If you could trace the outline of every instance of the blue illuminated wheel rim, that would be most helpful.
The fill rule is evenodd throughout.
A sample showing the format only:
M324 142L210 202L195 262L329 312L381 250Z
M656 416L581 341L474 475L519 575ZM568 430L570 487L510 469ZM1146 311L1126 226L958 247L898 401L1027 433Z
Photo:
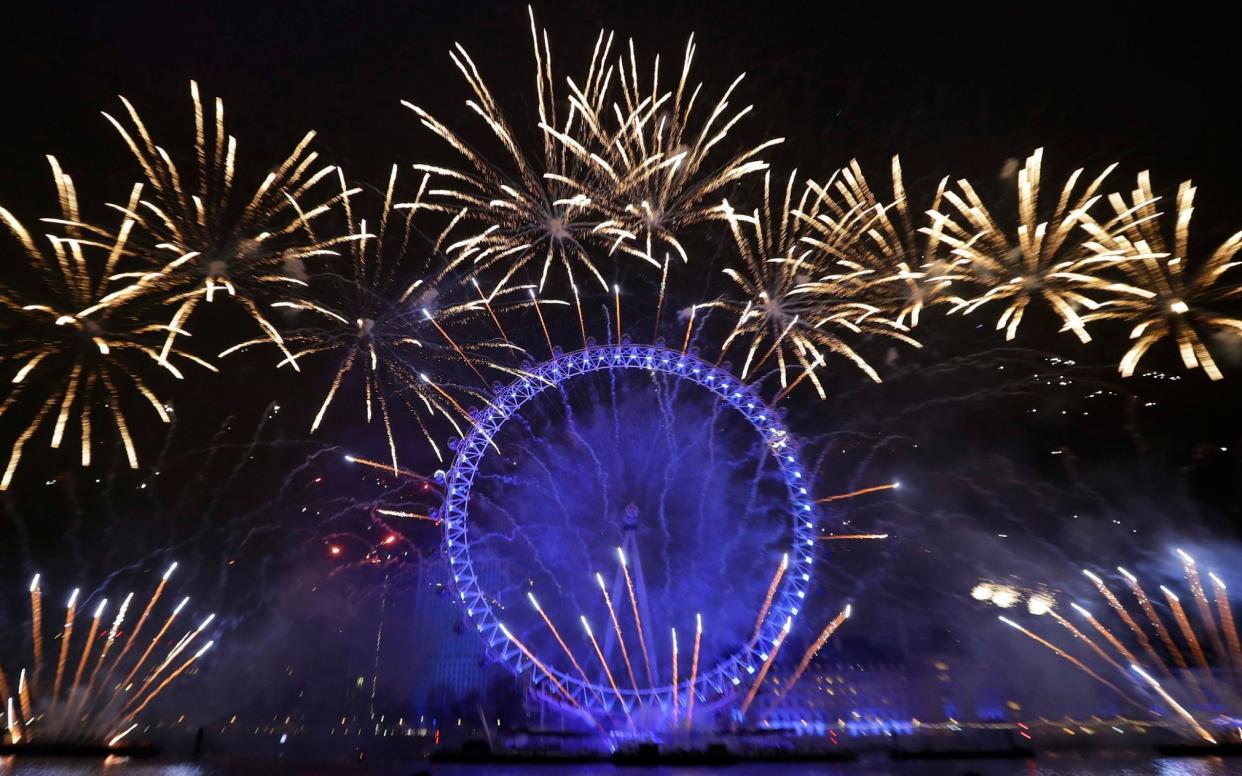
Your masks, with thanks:
M612 713L619 702L609 686L583 682L581 678L547 666L574 701L569 705L538 667L506 636L485 592L480 588L470 558L468 531L468 504L475 475L494 435L529 400L579 375L617 369L639 369L668 375L702 386L742 415L767 443L778 464L789 495L784 508L793 525L788 567L757 640L699 674L694 689L697 699L707 703L729 694L759 670L787 622L798 618L809 588L818 517L806 471L801 461L796 444L776 412L749 387L727 372L693 355L656 346L621 344L595 346L562 355L526 370L524 375L499 391L487 407L472 414L472 429L453 445L455 460L443 477L445 496L439 515L442 520L444 549L449 561L454 590L467 615L490 651L516 675L530 674L532 685L551 701L593 712ZM653 688L620 691L628 710L640 700L666 707L672 703L674 686L670 684ZM686 704L689 680L676 685L680 704Z

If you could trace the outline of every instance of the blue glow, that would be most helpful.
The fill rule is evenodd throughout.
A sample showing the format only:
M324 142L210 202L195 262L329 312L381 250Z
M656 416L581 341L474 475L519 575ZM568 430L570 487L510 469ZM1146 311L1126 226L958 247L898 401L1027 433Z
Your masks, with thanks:
M592 372L635 369L664 374L699 385L742 416L759 435L782 453L774 458L789 497L784 510L791 528L793 545L813 546L818 517L817 510L802 498L807 492L800 482L803 470L790 434L759 397L726 372L695 357L657 347L622 344L592 347L575 353L563 354L526 370L527 374L499 391L491 403L480 411L466 437L454 446L456 456L447 476L453 483L442 506L444 546L456 573L456 586L466 612L493 653L516 675L527 671L538 681L538 672L504 634L493 608L495 591L483 591L471 561L469 527L469 497L482 460L499 429L531 399L578 376ZM718 697L740 683L739 671L753 675L785 627L800 611L794 602L805 598L811 577L811 556L790 552L791 566L756 642L750 647L742 645L735 653L712 666L702 666L693 690L701 697ZM613 695L607 686L583 682L581 677L548 667L577 703L597 713L606 713ZM672 686L660 685L638 691L644 699L660 706L671 702ZM622 689L628 706L635 698L633 689ZM684 696L689 682L682 680L679 691Z

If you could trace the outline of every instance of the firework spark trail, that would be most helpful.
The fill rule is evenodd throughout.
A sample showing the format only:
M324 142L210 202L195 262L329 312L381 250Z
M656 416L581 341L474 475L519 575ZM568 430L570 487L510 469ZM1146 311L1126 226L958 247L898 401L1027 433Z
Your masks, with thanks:
M822 355L817 353L813 359L805 365L801 373L777 394L772 401L772 405L776 405L798 386L806 378L813 375L815 370L826 365L826 361Z
M665 299L670 258L670 255L666 253L665 259L663 264L655 314L655 320L653 330L653 341L659 340L659 327L661 314Z
M547 678L574 708L582 708L558 679L551 672L527 647L509 631L504 624L500 622L499 627L503 634L536 666L540 669Z
M610 597L607 590L601 574L597 572L596 579L603 594L605 603L615 632L617 636L619 645L631 684L639 703L643 703L637 684L624 637Z
M127 638L122 648L113 661L104 682L105 687L120 663L130 651L135 643L136 639L162 595L169 579L179 564L174 561L162 576L156 588Z
M556 354L541 308L541 300L537 298L536 293L534 289L530 289L529 294L532 301L532 305L535 310L549 350L549 358L555 358Z
M80 589L74 588L67 605L66 616L61 638L61 647L54 682L52 699L53 705L59 696L68 657L69 647L72 637L76 608L76 603Z
M789 561L788 552L783 557L773 577L765 596L765 599L755 623L749 645L753 646L758 640L764 622L769 611L781 580L788 567Z
M1128 582L1131 589L1148 619L1156 631L1162 643L1177 666L1183 670L1188 668L1185 659L1159 615L1150 601L1137 577L1122 567L1116 567ZM1168 679L1174 676L1162 659L1155 663Z
M124 600L112 625L109 629L103 645L89 677L80 705L85 705L86 701L92 696L101 667L105 662L111 648L115 641L133 598L133 593L129 593Z
M1183 562L1185 573L1194 597L1198 611L1206 629L1218 662L1225 663L1229 658L1216 623L1195 561L1192 556L1180 549L1175 549Z
M697 309L697 305L691 305L684 338L681 352L684 356L686 354L690 343Z
M154 636L138 660L117 688L118 693L124 690L144 664L171 626L178 615L190 600L187 595L169 615L159 630Z
M586 686L592 685L576 657L546 613L539 604L532 593L528 592L527 595L532 605L540 615L562 649L568 657L575 670L577 671Z
M6 721L11 743L20 743L22 739L21 727L19 719L15 712L14 701L11 696L7 698L7 708Z
M622 327L621 318L620 295L619 285L613 285L615 307L616 335L616 344L621 344L622 340Z
M29 683L27 680L27 673L26 669L22 669L19 674L18 686L19 700L23 718L30 722L33 718L32 706Z
M107 603L107 599L103 599L98 606L93 616L87 639L80 656L73 680L68 693L68 701L71 709L75 703L75 694L85 670L94 642L97 636L99 626L104 609Z
M152 701L173 681L183 673L214 645L214 641L208 641L207 643L179 666L176 670L171 673L134 708L123 716L123 721L128 721L132 719L145 708ZM136 695L134 700L141 696Z
M1089 622L1101 636L1130 664L1138 664L1139 660L1121 641L1114 636L1108 628L1101 623L1086 609L1075 603L1071 603L1071 607L1082 617Z
M1134 633L1142 648L1154 664L1158 665L1162 663L1146 634L1129 613L1120 601L1105 584L1101 578L1088 570L1084 569L1083 573L1092 581L1102 595L1122 620L1130 629Z
M788 635L792 626L792 616L786 622L767 656L743 702L739 709L740 715L744 717L750 706L753 702Z
M484 294L476 278L471 278L472 283L477 292L484 307L502 339L511 350L515 348L499 318L496 314L487 295Z
M1222 620L1222 624L1228 644L1231 658L1235 671L1242 671L1242 645L1234 618L1225 583L1215 573L1209 572L1209 577L1213 584L1215 601Z
M643 656L649 686L654 686L654 681L647 644L645 640L644 629L640 616L634 588L623 549L618 546L617 551L618 557L623 574Z
M42 600L40 583L40 575L36 574L32 580L29 590L31 602L32 619L31 624L34 667L30 681L37 686L43 665Z
M889 534L872 534L860 533L858 534L831 534L818 537L818 541L849 540L883 540L889 538Z
M627 719L630 719L629 711L613 675L593 633L584 615L579 617L586 632L604 672L609 684L615 695L619 704Z
M210 624L215 619L215 615L211 614L194 630L183 635L166 656L143 682L132 698L128 701L127 705L132 705L151 686L182 652L186 650L193 642Z
M702 632L702 618L701 613L696 613L696 628L694 644L692 655L692 662L688 690L688 698L685 722L685 728L688 732L692 725L695 701L697 694L696 688Z
M434 482L430 479L410 470L399 467L395 469L391 463L383 463L349 454L345 456L345 460L350 463L357 463L386 472L386 473L421 481Z
M1169 643L1165 645L1169 647L1183 675L1195 694L1197 700L1204 706L1208 706L1209 702L1206 694L1195 673L1191 670L1189 665L1175 645L1170 634L1165 631ZM1171 609L1184 635L1185 631L1182 624L1185 620L1185 615L1176 596L1164 586L1159 587L1169 601ZM1189 627L1189 623L1185 622L1185 627ZM1137 579L1133 585L1138 586ZM1181 611L1181 618L1177 616ZM1153 608L1151 613L1155 613ZM1197 640L1193 645L1197 645Z
M1219 696L1219 690L1212 675L1211 670L1198 638L1177 596L1170 590L1164 586L1159 587L1164 594L1185 641L1188 645L1195 660L1215 693Z
M1010 619L1000 615L999 619L1004 623L1017 630L1069 662L1092 678L1111 689L1127 701L1140 708L1145 708L1142 704L1132 698L1120 688L1101 676L1079 660L1050 642L1042 638Z
M851 498L875 492L900 488L900 482L895 482L864 488L846 493L833 495L817 500L816 503L827 503Z
M425 374L420 374L419 377L422 383L427 384L453 405L464 419L471 420L471 415L460 403L439 385L433 381ZM390 448L395 445L390 432L389 434ZM494 441L489 439L493 449L498 449ZM394 461L392 469L395 472L397 465Z
M676 628L671 628L672 648L672 666L671 670L672 682L672 699L673 723L674 729L679 725L679 700L678 685L679 681L678 670L678 645Z
M4 671L2 666L0 666L0 699L6 699L11 697L11 691L8 683L7 676Z
M1199 724L1191 714L1163 689L1159 682L1136 665L1132 665L1131 669L1142 677L1162 698L1172 708L1187 721L1190 725L1199 735L1212 744L1217 744L1216 740Z
M478 378L483 386L489 385L488 381L478 369L474 362L462 349L458 344L432 315L425 307L422 312L425 319L430 322L441 335Z
M134 723L120 733L112 737L108 742L108 746L114 747L122 740L136 729L139 725L139 723Z
M567 264L566 268L569 281L574 300L574 304L578 320L581 337L584 349L589 347L589 343L587 335L584 315L579 290L573 278L572 271Z
M797 666L794 672L786 683L781 695L788 697L809 666L812 660L819 652L836 631L852 614L852 605L847 605L837 616L833 618L818 637L806 651Z
M440 519L427 515L405 511L380 508L376 508L375 512L380 515L400 517L431 522L436 525L442 523Z
M1048 613L1057 623L1061 625L1067 630L1076 638L1088 645L1091 649L1111 666L1124 673L1125 669L1122 665L1118 663L1100 646L1077 628L1054 609L1049 609Z

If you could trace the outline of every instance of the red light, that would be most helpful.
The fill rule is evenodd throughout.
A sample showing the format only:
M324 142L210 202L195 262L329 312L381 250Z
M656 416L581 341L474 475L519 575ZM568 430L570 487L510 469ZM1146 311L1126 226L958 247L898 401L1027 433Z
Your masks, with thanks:
M390 545L396 542L396 536L390 535L383 540L382 544L386 545Z
M333 557L341 555L341 548L335 545L329 546L329 552Z

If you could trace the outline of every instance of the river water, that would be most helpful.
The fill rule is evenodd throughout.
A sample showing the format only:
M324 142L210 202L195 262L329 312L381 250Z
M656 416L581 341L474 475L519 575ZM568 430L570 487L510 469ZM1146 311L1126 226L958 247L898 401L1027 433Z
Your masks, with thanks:
M955 761L894 763L884 758L865 759L851 764L754 764L717 767L666 767L650 768L620 767L609 764L460 766L417 763L329 764L283 761L233 761L222 763L128 762L89 763L52 760L28 760L0 759L0 776L279 776L288 775L329 776L410 776L422 772L443 776L637 776L821 776L1226 776L1242 773L1242 759L1196 758L1133 758L1118 756L1084 756L1077 754L1044 755L1033 761Z

